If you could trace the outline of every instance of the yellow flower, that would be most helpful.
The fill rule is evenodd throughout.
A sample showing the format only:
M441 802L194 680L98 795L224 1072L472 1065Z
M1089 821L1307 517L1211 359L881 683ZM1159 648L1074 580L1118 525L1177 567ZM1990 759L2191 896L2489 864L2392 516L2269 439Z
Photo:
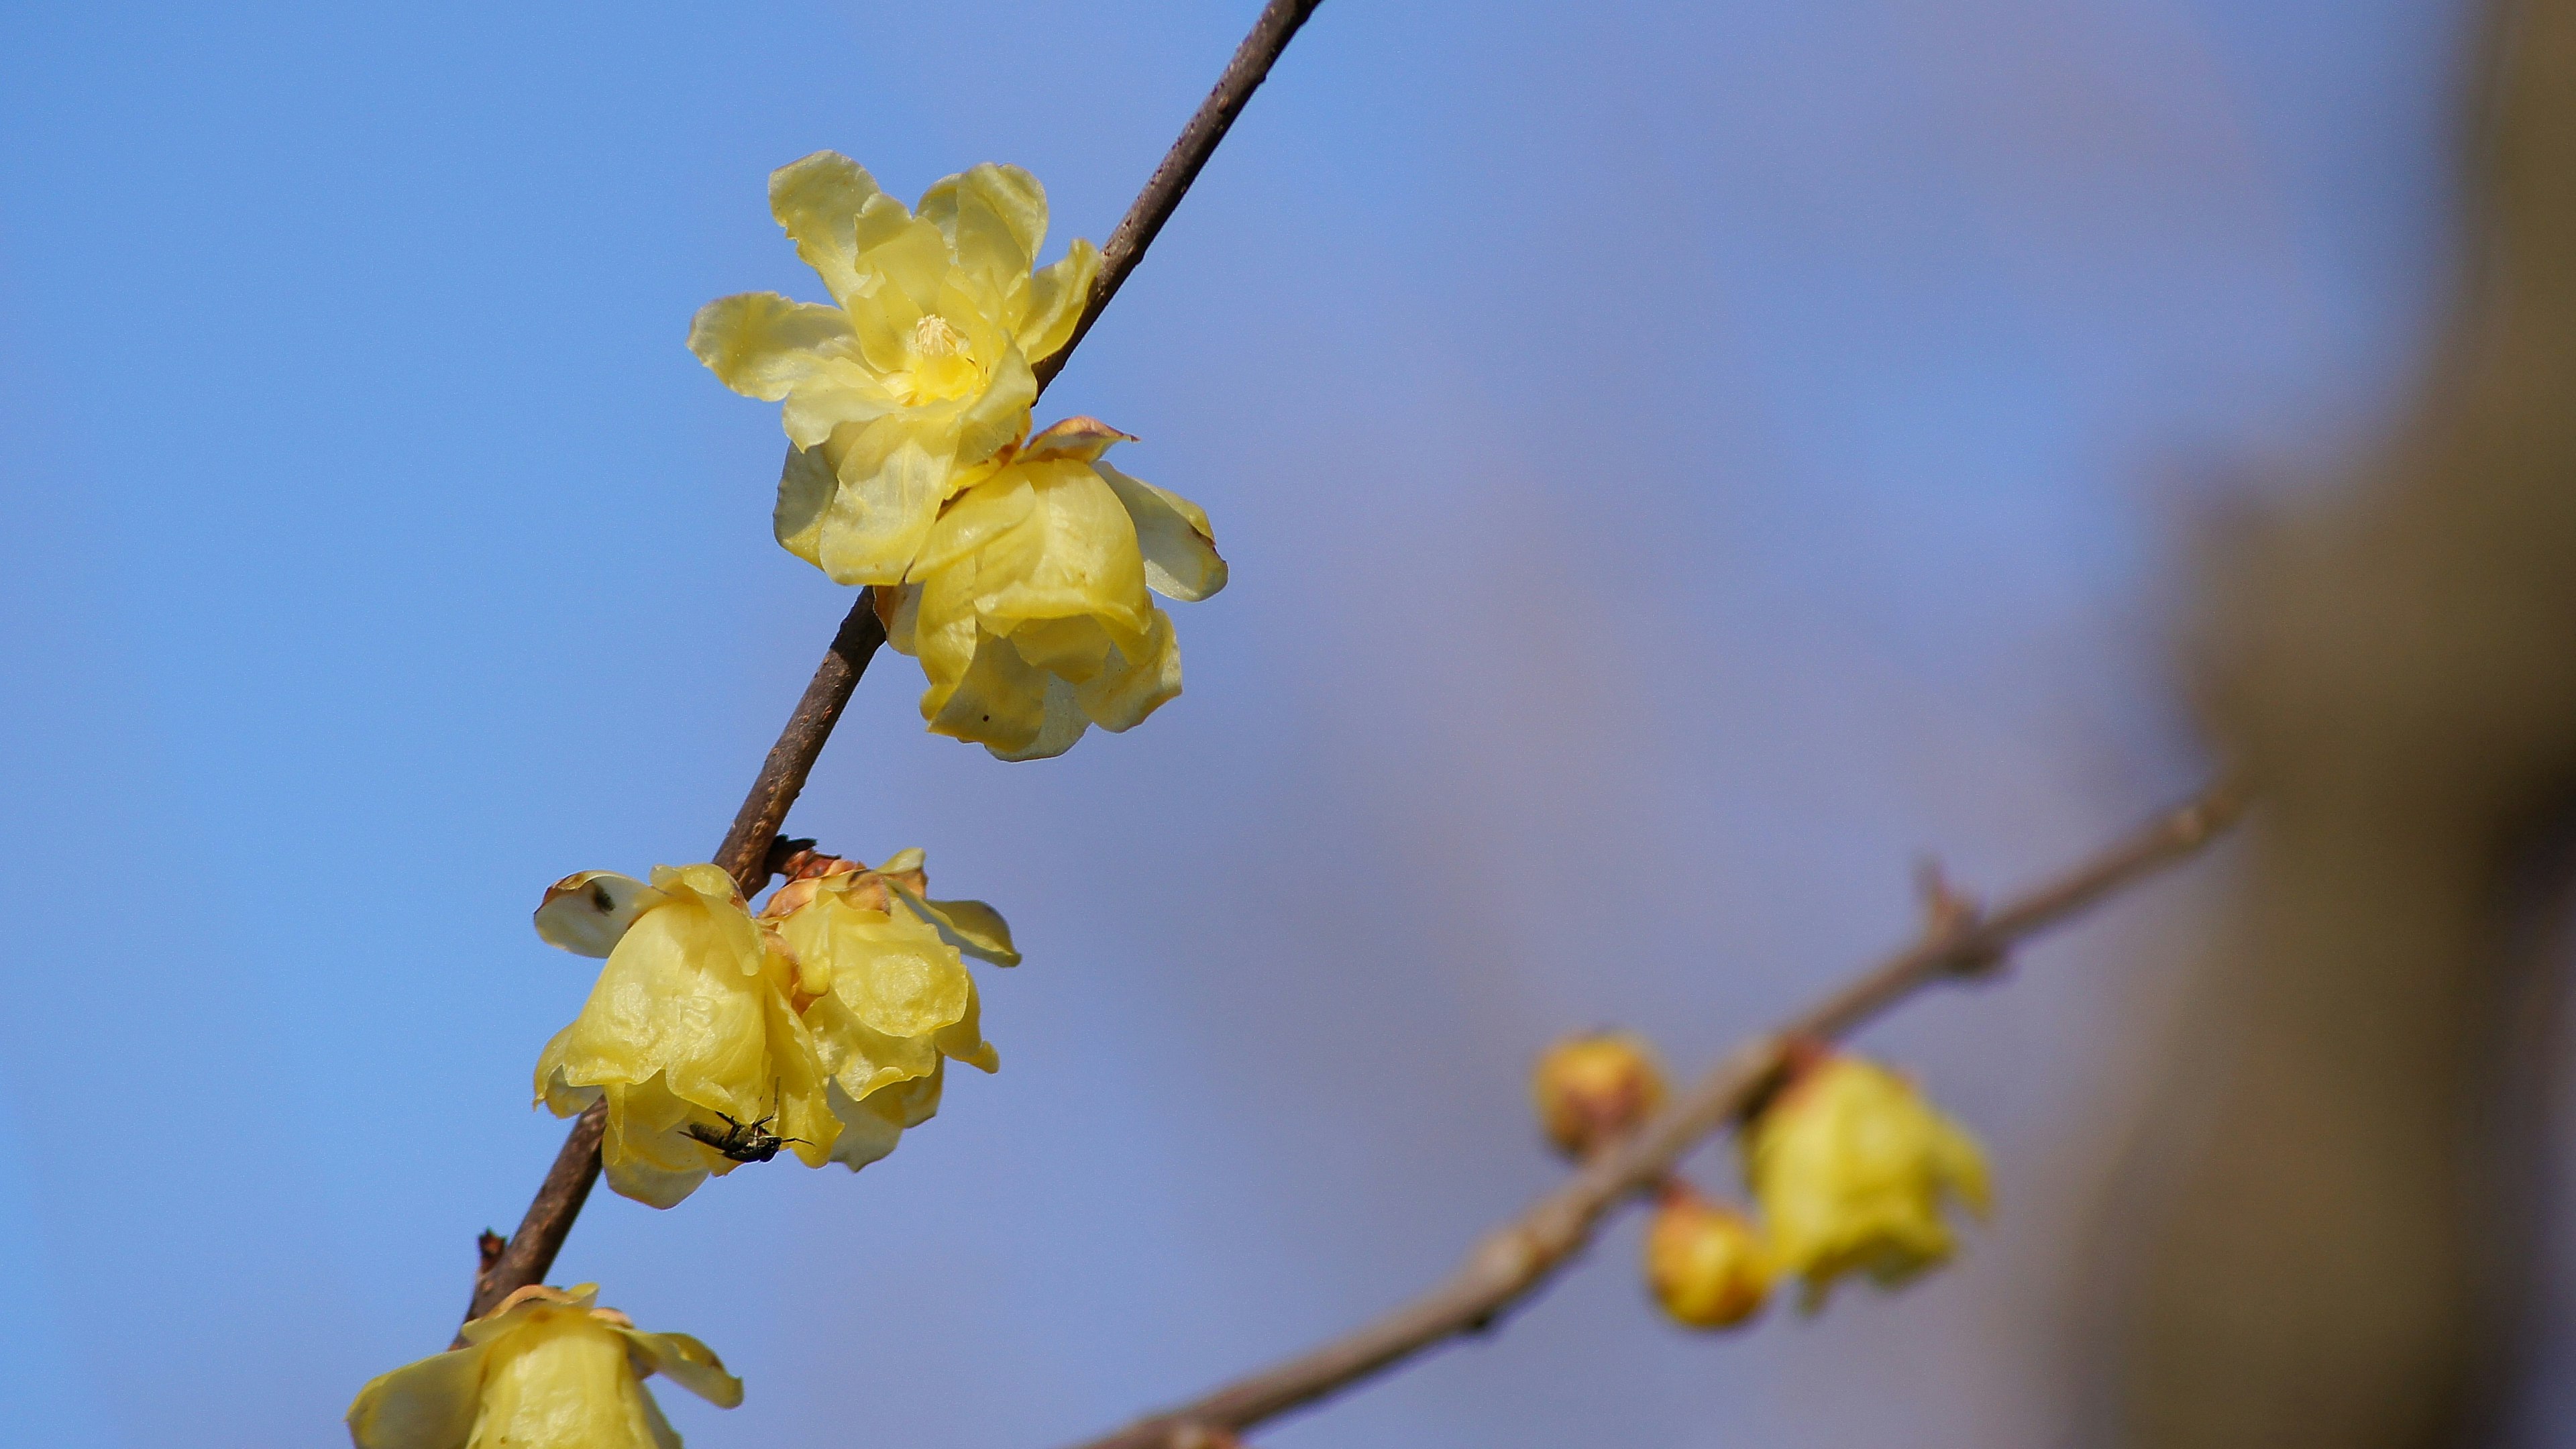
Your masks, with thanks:
M828 986L802 1013L828 1077L831 1106L844 1128L830 1156L856 1169L891 1152L902 1130L928 1119L938 1107L946 1059L960 1060L990 1073L998 1067L998 1054L980 1037L978 992L961 954L1008 966L1020 961L1001 916L979 901L932 902L923 897L922 852L908 849L872 871L849 861L828 861L822 874L792 882L775 893L763 912L801 964L828 978Z
M381 1375L363 1387L346 1417L355 1449L677 1449L681 1442L640 1380L657 1372L722 1408L741 1403L742 1385L703 1344L686 1335L641 1333L623 1313L595 1307L597 1285L581 1284L568 1292L544 1286L524 1287L462 1331L468 1344Z
M1644 1273L1659 1303L1673 1319L1691 1328L1714 1329L1737 1325L1758 1312L1767 1299L1774 1269L1758 1232L1738 1211L1709 1201L1678 1180L1668 1184L1648 1229L1644 1247Z
M1609 1139L1625 1133L1661 1106L1666 1094L1664 1078L1650 1043L1632 1033L1607 1032L1569 1036L1547 1048L1532 1071L1531 1086L1533 1105L1547 1140L1567 1155L1580 1156Z
M686 1198L709 1174L726 1174L744 1158L717 1145L741 1141L737 1124L756 1124L812 1167L828 1160L840 1126L830 1109L816 1047L796 1007L822 989L748 912L730 876L713 865L654 868L650 885L604 872L584 872L556 884L537 913L538 931L552 944L608 959L582 1012L545 1047L536 1070L537 1097L559 1116L571 1116L605 1095L609 1111L602 1163L612 1190L658 1208Z
M932 731L982 743L1000 759L1030 759L1062 754L1094 723L1114 732L1131 727L1181 690L1180 659L1170 620L1148 591L1189 602L1223 588L1227 575L1203 511L1184 498L1123 474L1100 459L1124 435L1091 418L1073 418L1049 427L964 491L942 514L915 561L907 587L877 596L892 647L920 658L929 682L920 707Z
M1806 1279L1805 1307L1820 1307L1833 1282L1846 1272L1864 1272L1883 1286L1895 1286L1949 1259L1955 1244L1942 1212L1944 1197L1956 1197L1981 1217L1988 1207L1988 1175L1982 1150L1970 1135L1925 1102L1905 1079L1875 1064L1836 1054L1805 1067L1749 1126L1741 1138L1748 1180L1763 1210L1774 1255L1782 1268Z
M935 184L911 213L849 158L826 150L781 168L769 179L772 212L834 298L834 306L797 302L772 292L724 297L700 309L688 346L729 388L783 405L783 423L794 448L782 475L774 528L781 544L844 584L899 584L946 500L965 482L958 471L989 459L1025 434L1037 388L1031 366L1068 342L1098 269L1098 250L1077 239L1063 260L1032 270L1048 224L1043 188L1025 170L986 163Z

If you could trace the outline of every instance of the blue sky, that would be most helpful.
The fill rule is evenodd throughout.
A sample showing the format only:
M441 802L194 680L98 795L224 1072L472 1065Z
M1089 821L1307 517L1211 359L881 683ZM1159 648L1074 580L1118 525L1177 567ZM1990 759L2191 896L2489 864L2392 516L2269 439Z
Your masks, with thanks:
M717 1347L751 1387L732 1414L662 1395L693 1444L1047 1444L1105 1426L1380 1310L1553 1176L1520 1105L1528 1056L1563 1028L1636 1022L1695 1065L1903 933L1917 852L2000 889L2189 789L2200 771L2168 658L2195 531L2238 499L2296 485L2367 432L2409 365L2435 291L2457 11L2431 3L1928 0L1409 4L1330 0L1044 405L1138 433L1122 464L1207 506L1234 583L1178 615L1189 692L1139 730L1021 766L919 731L911 662L880 659L790 825L865 859L923 845L938 889L1002 907L1029 962L984 984L1001 1074L953 1083L943 1115L866 1174L743 1171L666 1214L601 1196L556 1275ZM831 146L906 194L983 159L1039 174L1064 237L1103 238L1251 18L1250 0L956 0L943 6L298 6L0 8L0 809L25 913L1 946L0 1391L33 1445L326 1445L365 1378L442 1345L464 1298L475 1230L513 1224L561 1132L526 1107L528 1067L591 979L525 925L545 882L705 857L845 603L767 537L777 414L725 391L680 346L700 302L750 288L820 296L765 213L766 171ZM1625 1227L1504 1333L1262 1438L1281 1446L2050 1442L2060 1429L2050 1294L2200 886L2179 883L2037 951L2010 987L1930 1003L1871 1036L1997 1146L2004 1212L1954 1273L1715 1342L1670 1332L1641 1303Z

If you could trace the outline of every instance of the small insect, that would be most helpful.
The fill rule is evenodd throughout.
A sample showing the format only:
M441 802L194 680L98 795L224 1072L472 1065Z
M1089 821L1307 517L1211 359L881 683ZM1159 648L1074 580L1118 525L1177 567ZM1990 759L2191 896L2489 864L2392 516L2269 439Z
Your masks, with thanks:
M685 1134L736 1163L766 1162L773 1159L786 1145L806 1140L776 1135L768 1130L775 1113L751 1123L743 1123L726 1114L718 1112L726 1127L723 1131L701 1124L691 1124L683 1129Z

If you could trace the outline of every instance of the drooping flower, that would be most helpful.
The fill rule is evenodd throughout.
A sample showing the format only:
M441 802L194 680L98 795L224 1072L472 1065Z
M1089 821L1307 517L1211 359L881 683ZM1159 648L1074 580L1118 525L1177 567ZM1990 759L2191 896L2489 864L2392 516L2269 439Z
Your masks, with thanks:
M1759 1311L1768 1298L1774 1269L1759 1231L1740 1212L1707 1199L1677 1179L1666 1186L1647 1231L1643 1255L1645 1276L1660 1305L1675 1321L1692 1328L1713 1329L1737 1325Z
M692 322L689 347L726 385L749 396L784 403L783 424L794 448L783 471L774 523L781 544L843 584L898 584L947 498L972 479L971 471L1025 435L1037 386L1031 366L1068 342L1099 267L1097 249L1079 239L1056 264L1034 268L1048 222L1043 187L1019 168L987 164L938 182L910 212L848 157L825 150L781 168L769 180L773 214L835 299L832 305L797 302L775 293L739 294L707 304Z
M547 1044L536 1068L537 1097L559 1116L573 1116L604 1095L609 1106L602 1167L613 1191L657 1207L674 1206L711 1174L726 1174L747 1157L722 1149L752 1123L812 1167L828 1160L838 1132L815 1045L797 1009L826 990L829 982L797 962L748 912L730 875L714 865L654 868L650 885L606 872L584 872L556 884L537 913L537 931L552 944L608 960L578 1017Z
M661 1208L680 1202L706 1178L787 1150L811 1167L837 1161L855 1170L890 1153L901 1133L936 1113L947 1057L994 1071L999 1058L980 1036L979 1003L960 951L1008 966L1019 960L1001 915L979 901L928 901L921 852L909 849L875 870L829 856L800 855L793 878L754 918L724 872L714 866L656 867L651 885L609 872L580 872L550 887L535 919L540 936L556 946L608 960L581 1015L548 1045L537 1067L538 1098L563 1117L605 1097L609 1109L602 1164L614 1191Z
M890 1153L903 1130L927 1120L938 1108L946 1060L960 1060L990 1073L998 1068L998 1055L980 1034L978 992L962 954L1010 967L1020 961L1001 916L979 901L928 901L920 851L907 849L873 870L852 861L824 858L776 893L762 911L801 963L829 975L829 989L805 1007L803 1015L829 1080L829 1099L844 1128L831 1156L855 1169Z
M355 1449L679 1449L681 1442L641 1380L657 1372L724 1409L741 1403L743 1386L702 1343L684 1334L639 1332L622 1312L596 1307L597 1285L581 1284L569 1291L534 1285L516 1290L493 1312L464 1326L465 1345L378 1376L360 1391L346 1418Z
M1016 760L1061 755L1094 723L1113 732L1129 729L1181 690L1180 659L1169 616L1153 601L1152 592L1190 602L1222 589L1228 576L1202 509L1178 495L1130 477L1101 460L1107 449L1129 436L1080 416L1049 427L960 494L929 533L904 588L876 595L891 645L920 659L929 683L920 707L932 731L982 743L997 757Z
M1982 1217L1990 1202L1985 1155L1972 1137L1924 1100L1905 1078L1860 1058L1837 1054L1804 1065L1740 1137L1748 1180L1762 1208L1777 1265L1805 1279L1804 1305L1819 1308L1837 1277L1861 1271L1883 1286L1894 1287L1949 1259L1956 1246L1942 1207L1953 1196Z
M1578 1157L1630 1129L1660 1107L1666 1094L1664 1077L1650 1043L1631 1032L1600 1032L1570 1036L1551 1045L1540 1057L1531 1076L1532 1102L1544 1134L1559 1151Z

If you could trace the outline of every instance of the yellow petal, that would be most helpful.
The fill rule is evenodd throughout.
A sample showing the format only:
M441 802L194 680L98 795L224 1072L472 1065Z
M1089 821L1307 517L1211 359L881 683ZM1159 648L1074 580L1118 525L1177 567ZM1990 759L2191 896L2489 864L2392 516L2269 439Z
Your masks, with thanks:
M1071 245L1067 256L1032 275L1028 307L1019 327L1018 344L1030 359L1045 359L1066 346L1098 276L1100 253L1089 241L1077 238Z
M739 1406L744 1392L740 1379L726 1371L717 1354L691 1335L675 1333L647 1333L632 1329L619 1330L625 1342L654 1370L721 1409Z
M345 1416L355 1449L453 1449L465 1443L478 1411L486 1348L476 1345L440 1353L376 1377L362 1388Z
M1025 434L1037 389L1035 377L1022 351L1014 345L1001 352L990 378L959 419L955 455L958 463L975 463L990 458Z
M901 1099L890 1092L880 1092L863 1099L853 1099L835 1083L831 1096L832 1106L842 1122L842 1131L836 1142L832 1159L855 1171L890 1154L898 1144L904 1125L901 1119Z
M980 900L935 901L926 899L900 884L894 888L906 905L938 929L943 938L963 953L1005 967L1016 966L1023 959L1014 946L1007 923L998 911Z
M951 471L954 438L912 427L901 417L889 417L857 431L839 461L835 488L815 534L816 552L812 559L837 583L847 585L898 584L937 521Z
M1132 442L1136 439L1094 417L1079 415L1060 420L1028 439L1017 456L1024 462L1072 460L1095 463L1111 447L1121 442Z
M919 204L918 214L940 226L971 269L985 260L972 255L980 247L990 245L996 252L994 263L1025 276L1043 244L1049 219L1043 186L1026 170L1008 164L984 163L935 183Z
M987 627L1003 633L1020 621L1087 615L1130 639L1143 636L1151 607L1133 525L1117 496L1088 464L1062 460L1012 469L1032 486L1035 505L1019 524L996 534L978 548L974 605Z
M838 488L838 481L822 448L791 447L782 470L773 515L774 534L781 545L807 562L820 565L820 540L823 524Z
M1129 729L1181 692L1181 661L1169 616L1157 606L1149 611L1146 642L1131 659L1123 653L1099 674L1072 689L1088 719L1113 733Z
M1089 729L1091 721L1080 705L1076 686L1059 675L1047 675L1040 729L1026 744L1011 748L988 740L985 747L996 759L1011 762L1057 757L1067 752Z
M638 914L664 899L663 894L628 876L606 871L585 871L566 876L548 888L534 918L536 931L547 943L583 956L606 958Z
M1038 739L1046 722L1046 699L1051 677L1029 666L1007 639L980 632L970 664L933 713L929 694L923 702L930 731L984 744L998 752L1022 750Z
M706 304L694 317L687 342L690 350L728 386L739 393L769 401L780 401L834 358L854 351L857 341L839 308L796 302L773 292L732 295Z
M630 1361L621 1331L581 1310L552 1309L489 1345L479 1415L467 1443L471 1449L500 1449L542 1445L573 1449L659 1449L669 1429L653 1409Z
M828 150L814 153L773 172L768 185L773 215L794 243L801 259L818 272L836 298L846 306L862 291L856 263L862 247L858 231L859 218L872 202L891 202L898 212L902 205L883 195L871 176L849 157Z
M1115 492L1133 520L1148 586L1163 595L1191 603L1202 600L1221 590L1227 582L1228 568L1216 551L1205 512L1187 499L1101 463L1094 466L1100 476Z

